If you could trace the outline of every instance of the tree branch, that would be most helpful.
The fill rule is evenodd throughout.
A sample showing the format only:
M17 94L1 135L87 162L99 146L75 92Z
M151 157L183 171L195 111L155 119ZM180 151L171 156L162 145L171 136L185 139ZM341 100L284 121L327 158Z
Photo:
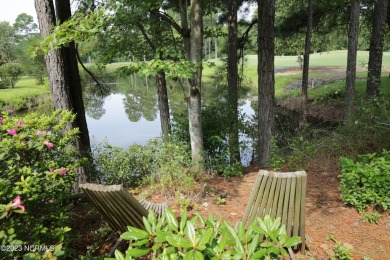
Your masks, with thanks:
M253 20L249 25L247 29L243 34L238 40L238 44L239 48L243 48L244 45L247 41L249 33L253 26L258 23L258 20Z
M144 27L139 23L137 23L137 25L139 28L146 41L147 41L149 45L153 51L154 52L156 51L156 47L155 46L146 33Z
M159 13L158 11L158 16L163 20L167 22L169 24L183 37L189 37L190 35L190 30L186 30L181 27L172 17L167 14L160 11Z
M96 84L99 90L101 95L104 96L108 93L108 91L104 86L94 75L91 71L87 69L81 60L78 50L78 46L76 44L75 48L76 56L78 61L82 67L91 77Z

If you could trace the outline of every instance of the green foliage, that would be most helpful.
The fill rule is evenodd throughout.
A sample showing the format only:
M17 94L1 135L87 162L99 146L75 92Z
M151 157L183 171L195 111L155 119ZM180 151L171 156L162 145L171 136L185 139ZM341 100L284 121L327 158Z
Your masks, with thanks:
M364 142L366 146L373 148L373 150L379 150L382 148L390 149L390 140L387 136L390 126L390 99L386 96L380 96L378 97L374 97L368 100L360 100L356 106L356 110L350 123L350 124L340 130L344 137L352 136L353 140L347 138L350 144L362 147L361 142Z
M333 260L350 260L352 259L350 250L351 246L348 244L344 244L341 242L337 240L332 236L330 236L325 239L330 240L331 240L335 243L333 247L333 254L330 255L330 259Z
M217 197L217 201L215 202L219 205L223 205L226 204L226 199L225 198Z
M23 72L22 66L20 64L16 63L7 63L0 66L0 88L6 88L11 87L9 88L14 88L16 83L21 79Z
M211 173L223 176L227 178L237 176L241 176L242 172L242 168L241 163L230 163L229 159L230 155L228 143L229 116L226 112L227 103L223 101L216 100L208 105L202 107L202 123L204 147L204 157L207 171ZM175 121L172 129L172 133L174 140L179 140L185 142L189 142L188 123L188 119L183 117L174 117ZM246 128L245 117L243 113L239 110L239 128L241 133L245 131ZM240 150L242 151L248 146L247 142L243 141L240 144Z
M94 159L98 169L100 170L99 178L102 183L111 184L122 184L129 187L134 187L144 183L152 185L156 190L163 191L179 192L184 191L188 192L193 189L194 181L194 174L191 170L191 160L189 148L184 144L177 142L163 141L159 139L153 139L145 145L131 145L126 150L120 147L115 147L105 143L96 146L93 151Z
M287 238L285 227L280 225L280 218L273 220L267 215L264 220L258 219L253 222L247 229L242 222L238 222L238 228L234 229L228 222L217 219L211 214L206 220L198 214L191 219L187 219L187 211L182 212L180 222L170 209L166 209L163 217L158 220L152 210L147 217L143 219L145 230L140 229L129 226L129 231L122 234L120 238L131 241L130 246L124 255L116 249L115 255L115 259L137 259L135 258L149 255L153 259L271 259L275 259L288 254L285 248L297 245L300 241L299 237Z
M372 213L367 213L363 214L363 222L366 222L374 224L378 224L381 216L381 214L377 212L370 212Z
M3 108L3 106L9 106L13 108L13 110L17 110L28 107L25 105L29 103L35 103L35 101L39 99L39 97L50 93L49 89L47 85L43 85L37 86L33 78L22 78L13 89L0 89L0 108Z
M80 163L72 144L78 129L69 130L65 133L64 129L75 117L70 111L56 111L50 116L40 115L33 113L24 117L10 117L4 113L0 120L0 245L52 245L57 255L64 253L61 249L66 234L70 229L66 225L69 214L69 207L63 202L70 194L70 190L75 179L76 169ZM5 252L10 256L24 253L16 251Z
M390 151L384 150L379 154L374 153L358 156L358 160L354 160L342 157L340 159L342 169L343 168L339 177L341 181L340 186L341 195L345 204L355 206L359 211L362 211L370 205L377 206L385 210L390 210L390 190L387 188L390 187Z

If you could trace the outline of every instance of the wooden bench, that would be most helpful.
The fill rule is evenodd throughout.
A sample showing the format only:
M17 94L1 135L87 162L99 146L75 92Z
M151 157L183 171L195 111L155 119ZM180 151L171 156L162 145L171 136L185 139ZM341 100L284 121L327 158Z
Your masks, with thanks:
M267 214L274 218L281 217L281 223L285 225L288 237L295 236L300 236L302 241L301 250L305 251L305 217L307 176L305 171L289 172L285 173L260 170L257 177L253 190L245 211L243 221L245 225L248 225L254 221L257 217L262 218Z
M128 191L124 189L122 185L103 185L87 183L79 185L89 199L107 221L113 230L122 233L128 231L127 226L132 226L144 229L143 220L143 216L147 217L149 210L152 210L156 213L157 217L161 217L164 211L168 206L168 202L160 203L153 203L146 200L137 201Z

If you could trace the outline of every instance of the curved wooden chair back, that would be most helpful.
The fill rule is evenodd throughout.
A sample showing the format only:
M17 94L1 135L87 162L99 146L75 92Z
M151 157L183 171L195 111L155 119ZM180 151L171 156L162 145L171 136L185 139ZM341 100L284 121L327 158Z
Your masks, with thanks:
M153 210L159 218L164 211L164 209L169 206L167 202L161 203L153 203L146 200L138 201L126 190L124 189L122 185L103 185L87 183L83 184L80 184L80 187L113 229L121 233L128 231L127 226L133 226L139 228L144 229L143 220L143 216L147 217L149 210Z
M260 170L257 177L251 196L247 205L243 220L244 224L248 225L254 221L257 217L262 218L267 214L274 218L281 217L281 223L285 225L288 237L295 236L300 236L302 241L301 250L305 250L305 217L307 176L305 171L289 172L285 173L281 172L275 172Z

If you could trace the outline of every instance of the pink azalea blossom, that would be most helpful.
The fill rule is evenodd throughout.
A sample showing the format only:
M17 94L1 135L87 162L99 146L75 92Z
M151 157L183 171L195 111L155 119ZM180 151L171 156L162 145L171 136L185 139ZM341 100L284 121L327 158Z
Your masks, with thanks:
M13 136L16 136L17 134L17 130L15 129L11 130L7 130L7 134L8 133Z
M51 172L54 172L54 168L49 168L50 173Z
M46 141L44 141L44 144L50 149L52 149L54 146L54 144L50 142Z
M66 169L62 169L61 168L60 173L64 175L67 174L67 170Z
M38 130L37 133L37 135L40 135L44 133L40 130Z
M19 127L23 125L25 123L23 121L19 121L16 125L15 123L15 126Z
M12 207L13 206L18 207L23 211L25 211L25 207L21 204L21 198L18 194L18 197L17 195L13 201Z

